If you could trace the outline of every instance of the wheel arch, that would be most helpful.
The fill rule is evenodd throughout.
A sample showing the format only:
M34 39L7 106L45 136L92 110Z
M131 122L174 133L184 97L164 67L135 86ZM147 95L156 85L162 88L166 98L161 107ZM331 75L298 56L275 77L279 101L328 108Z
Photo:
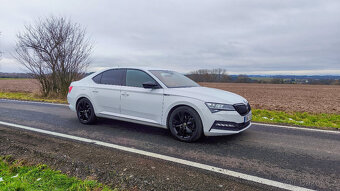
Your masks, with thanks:
M75 106L75 110L77 107L77 105L80 100L84 98L88 99L91 103L93 108L94 108L95 112L96 110L96 108L91 98L88 96L84 94L79 95L76 99Z
M78 97L76 101L75 106L77 107L78 104L81 99L88 98L84 96L80 96L82 97Z
M203 121L202 117L203 118L202 114L198 108L194 105L189 103L178 103L173 105L172 105L166 114L165 123L166 127L169 128L168 125L169 119L171 114L175 109L179 107L184 106L188 107L194 110L199 116L203 126L203 122L202 119Z

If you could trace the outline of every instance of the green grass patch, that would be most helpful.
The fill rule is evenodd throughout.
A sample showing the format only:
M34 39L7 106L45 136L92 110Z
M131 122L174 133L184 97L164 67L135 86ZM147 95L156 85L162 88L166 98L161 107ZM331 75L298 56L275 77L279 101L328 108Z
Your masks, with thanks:
M0 98L3 99L12 99L19 100L34 101L43 102L60 103L67 103L67 101L63 99L47 98L43 98L33 94L33 93L14 92L0 92Z
M338 114L324 114L326 113L318 114L314 114L303 112L291 112L273 111L258 109L253 109L252 111L253 117L253 121L258 122L272 123L289 124L301 126L312 127L327 128L335 128L340 129L340 115Z
M59 171L55 171L49 168L45 165L41 165L29 166L24 165L19 161L14 161L8 156L6 157L0 157L0 190L6 191L11 190L21 190L19 191L28 190L55 190L59 191L64 190L76 191L101 190L107 191L112 190L108 187L101 184L93 180L81 180L74 177L70 177L64 174Z

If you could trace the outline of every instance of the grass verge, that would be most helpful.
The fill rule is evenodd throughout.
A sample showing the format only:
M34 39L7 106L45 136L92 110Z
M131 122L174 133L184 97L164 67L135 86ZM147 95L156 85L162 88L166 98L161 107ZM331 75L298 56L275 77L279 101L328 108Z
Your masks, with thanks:
M101 184L93 180L81 180L74 177L70 177L64 174L59 171L55 171L49 168L45 165L28 166L19 161L14 161L10 156L2 157L0 155L0 190L75 190L79 191L84 190L84 191L93 190L102 190L106 191L113 190L108 187Z
M67 102L67 101L63 99L47 98L43 98L35 95L31 93L15 92L0 92L0 98L3 99L7 99L22 100L31 101L46 102L57 103L61 103L66 104Z
M340 115L338 114L324 114L326 113L318 114L314 114L303 112L292 112L272 111L260 109L253 109L252 111L253 117L253 121L256 122L272 123L289 124L308 127L329 128L335 128L339 130L340 130Z

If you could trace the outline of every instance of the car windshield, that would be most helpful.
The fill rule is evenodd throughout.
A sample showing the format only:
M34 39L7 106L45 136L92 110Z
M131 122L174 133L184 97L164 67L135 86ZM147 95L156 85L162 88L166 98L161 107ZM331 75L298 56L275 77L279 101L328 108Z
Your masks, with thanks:
M175 88L192 87L196 87L200 86L198 84L187 77L179 73L173 71L159 70L150 70L150 72L154 75L164 84L169 88Z

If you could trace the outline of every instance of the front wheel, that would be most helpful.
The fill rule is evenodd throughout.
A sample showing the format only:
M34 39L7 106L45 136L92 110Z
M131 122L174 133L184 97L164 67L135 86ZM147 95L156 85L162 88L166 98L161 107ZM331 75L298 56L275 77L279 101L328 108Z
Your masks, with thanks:
M93 107L90 101L86 98L82 98L77 104L76 109L77 111L77 115L80 122L84 124L90 124L94 122L95 122L96 118Z
M200 116L199 115L195 110L187 106L181 106L177 108L170 114L168 122L168 126L171 132L174 137L181 141L188 142L193 142L199 139L202 135L203 131L203 127Z

